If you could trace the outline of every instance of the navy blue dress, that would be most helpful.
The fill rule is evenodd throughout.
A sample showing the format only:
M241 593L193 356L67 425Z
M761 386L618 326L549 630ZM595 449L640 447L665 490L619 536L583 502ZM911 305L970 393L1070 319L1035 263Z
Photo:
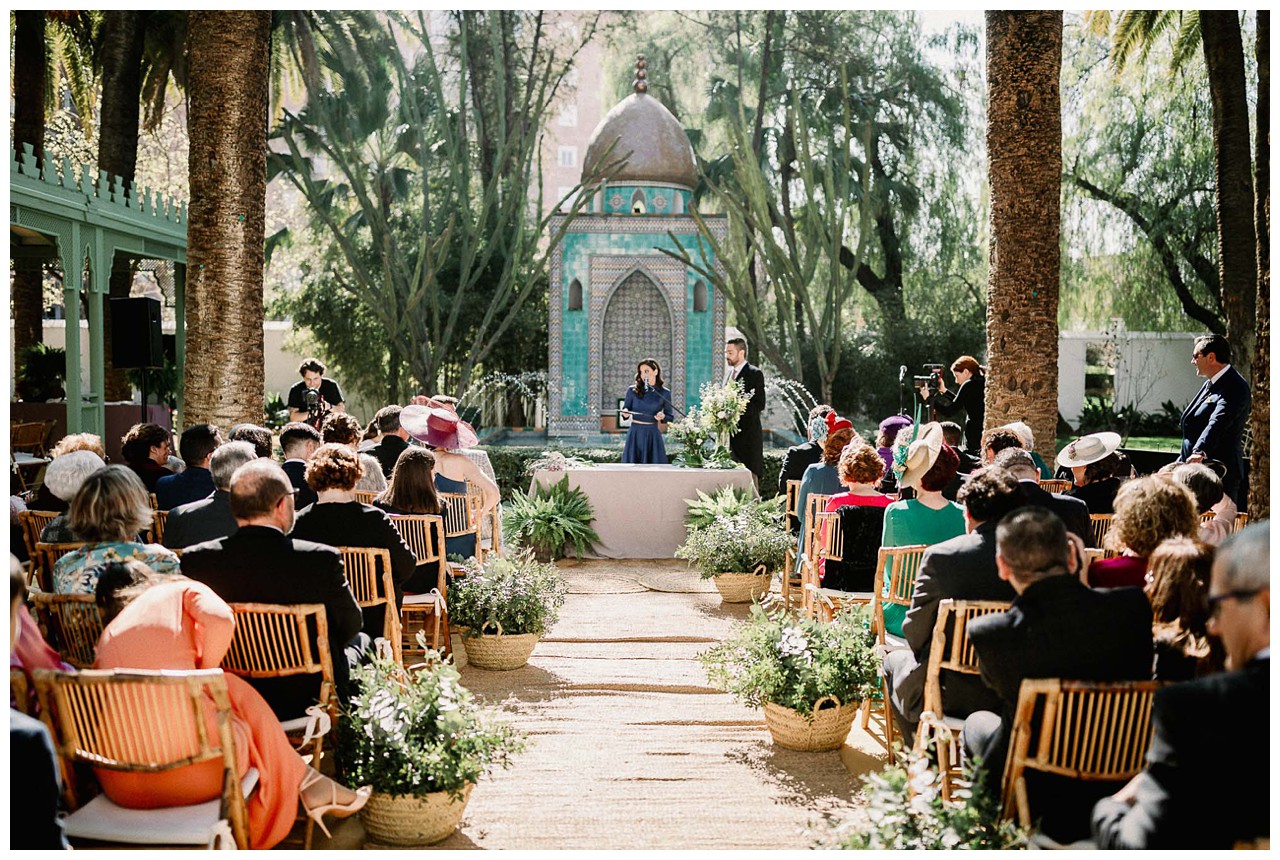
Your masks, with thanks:
M671 394L665 387L655 388L646 386L644 395L637 395L634 387L628 387L625 397L625 409L634 413L625 443L622 459L622 463L668 464L662 433L653 416L663 411L665 420L671 420Z

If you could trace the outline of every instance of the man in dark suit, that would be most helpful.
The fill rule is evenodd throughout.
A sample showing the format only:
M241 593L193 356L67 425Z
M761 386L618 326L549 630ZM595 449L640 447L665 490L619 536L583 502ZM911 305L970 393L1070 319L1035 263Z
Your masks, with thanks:
M746 411L739 420L738 429L730 438L730 452L734 459L743 464L753 473L758 488L763 477L763 439L761 416L765 406L765 378L762 370L747 362L747 345L745 339L739 337L726 340L725 355L728 368L724 382L740 381L750 398Z
M825 419L827 415L835 411L829 405L819 404L809 411L807 430L808 442L787 449L782 462L778 483L778 494L785 496L788 482L792 480L800 481L809 465L819 462L823 452L823 443L828 431ZM788 516L788 524L790 531L794 534L799 532L799 519L794 516Z
M195 544L234 534L239 528L230 505L230 484L232 475L241 466L257 458L253 444L241 441L224 443L210 457L210 469L216 489L208 498L182 505L170 511L166 520L163 535L163 544L170 549L184 549Z
M1230 671L1157 690L1152 708L1153 734L1147 754L1146 768L1116 795L1099 801L1093 811L1093 835L1100 848L1144 848L1221 849L1269 836L1269 771L1266 758L1266 738L1269 710L1269 522L1252 525L1222 543L1211 570L1209 632L1223 640ZM1254 723L1263 734L1252 738L1239 736L1241 728ZM1250 742L1261 742L1260 755L1250 755Z
M292 486L297 492L294 508L301 509L315 502L317 498L315 491L306 483L305 476L307 462L316 449L322 444L322 436L317 429L308 424L300 422L292 422L285 425L280 436L281 447L284 459L283 468Z
M1007 470L1017 478L1026 505L1042 507L1052 511L1063 521L1067 531L1079 537L1087 548L1094 546L1093 534L1088 508L1084 501L1062 494L1048 492L1039 485L1039 471L1029 452L1019 448L1008 448L995 455L994 465Z
M922 710L927 667L939 602L944 599L1012 601L1015 590L997 576L995 534L999 519L1022 504L1017 480L1005 470L988 468L976 472L960 491L960 501L964 506L969 533L928 547L923 555L910 607L903 623L903 634L909 648L892 651L885 657L884 668L889 684L890 702L906 746L910 746ZM998 706L998 701L976 676L946 674L941 678L946 714L964 717L975 710Z
M280 466L267 459L255 459L235 471L230 485L230 505L240 529L234 535L195 545L182 554L182 573L207 585L228 603L249 602L289 605L321 603L325 608L336 686L343 701L349 696L350 666L360 661L369 647L368 638L360 634L363 616L346 580L340 554L332 547L288 537L294 522L294 490ZM311 676L299 676L254 684L279 716L285 719L301 716L307 706L315 702L316 686Z
M1238 504L1242 501L1241 486L1244 476L1242 439L1244 428L1250 414L1251 398L1249 383L1231 365L1231 347L1225 338L1219 335L1197 337L1193 346L1192 361L1199 376L1205 377L1206 381L1184 411L1181 422L1183 440L1178 461L1194 463L1209 460L1222 462L1227 468L1223 478L1224 492Z
M376 413L374 420L381 434L381 438L377 445L367 451L379 460L385 477L389 480L400 454L409 447L408 443L409 435L400 424L401 407L397 405L390 405L383 408Z
M218 428L211 424L197 424L184 430L180 437L179 450L186 467L181 473L158 478L155 487L158 508L166 511L187 503L204 499L214 492L215 486L209 468L209 461L212 454L222 443Z
M998 526L996 563L1000 578L1010 583L1018 594L1009 610L970 621L969 638L977 653L981 677L1000 697L1001 715L982 710L967 717L961 739L967 756L980 758L986 765L984 777L994 791L1001 782L1021 682L1029 677L1103 681L1151 679L1153 658L1152 610L1141 588L1091 590L1078 577L1082 559L1071 544L1061 519L1045 508L1025 507L1006 517ZM1089 811L1108 785L1034 773L1028 776L1028 790L1034 818L1041 819L1041 831L1062 843L1087 837Z

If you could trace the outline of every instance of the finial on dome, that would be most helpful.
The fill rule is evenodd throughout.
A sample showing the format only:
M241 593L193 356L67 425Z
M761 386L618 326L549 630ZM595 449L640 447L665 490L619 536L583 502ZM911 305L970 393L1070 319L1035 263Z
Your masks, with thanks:
M641 94L645 94L648 88L646 68L647 65L645 55L641 54L637 57L635 76L633 83L633 89L635 93Z

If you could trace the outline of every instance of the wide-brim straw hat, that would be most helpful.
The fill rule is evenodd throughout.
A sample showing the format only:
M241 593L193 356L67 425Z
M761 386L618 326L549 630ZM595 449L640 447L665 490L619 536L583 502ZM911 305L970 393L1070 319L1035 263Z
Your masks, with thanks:
M939 457L944 440L944 435L940 422L931 422L921 426L918 438L909 445L904 469L899 481L900 487L916 487L920 478L933 467Z
M1121 446L1121 436L1114 432L1100 432L1080 437L1067 445L1057 456L1057 465L1065 467L1085 466L1103 459L1113 453Z
M416 405L404 406L400 413L400 423L402 428L414 438L434 448L453 449L473 447L479 442L478 436L470 424L460 419L456 412L442 408Z
M102 458L92 451L80 450L62 454L51 461L45 471L44 483L52 494L63 501L70 502L73 497L90 475L106 465Z

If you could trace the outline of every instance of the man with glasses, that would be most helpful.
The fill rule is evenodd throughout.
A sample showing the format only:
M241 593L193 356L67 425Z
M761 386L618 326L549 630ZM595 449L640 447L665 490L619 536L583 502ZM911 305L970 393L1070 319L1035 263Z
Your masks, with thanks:
M1211 571L1209 632L1221 640L1227 655L1227 672L1160 689L1155 696L1152 714L1153 730L1145 770L1116 794L1099 802L1093 812L1093 835L1101 848L1230 848L1269 837L1269 522L1263 521L1229 538L1220 546Z
M1205 378L1205 382L1185 410L1181 418L1182 444L1178 462L1196 463L1207 461L1223 462L1226 470L1223 480L1224 492L1238 505L1242 500L1242 484L1244 473L1242 434L1250 413L1251 399L1249 384L1231 365L1231 348L1227 340L1218 334L1197 337L1193 344L1192 361L1198 375Z

